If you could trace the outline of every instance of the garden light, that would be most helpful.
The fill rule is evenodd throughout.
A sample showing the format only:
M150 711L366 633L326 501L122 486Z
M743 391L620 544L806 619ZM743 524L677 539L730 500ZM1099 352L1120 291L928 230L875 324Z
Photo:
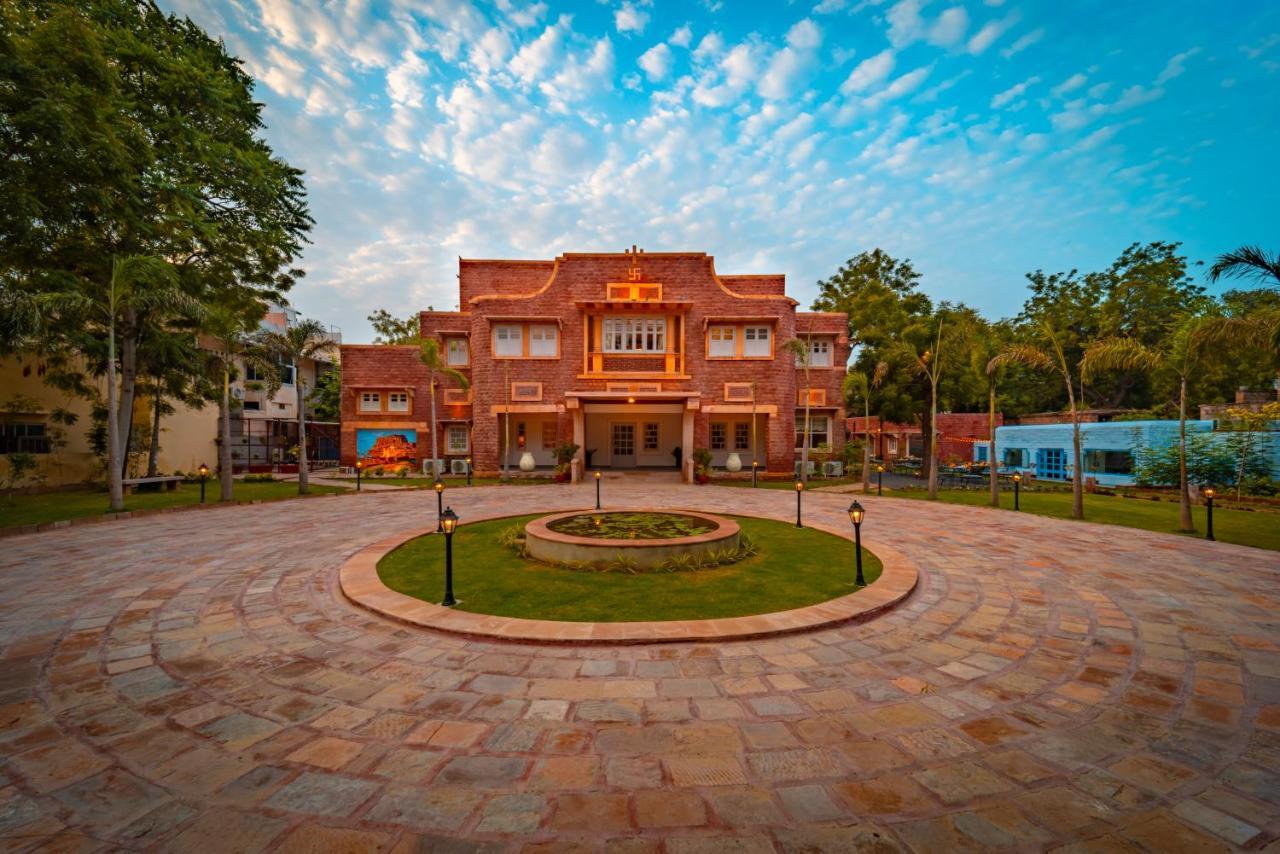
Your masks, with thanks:
M856 569L855 584L859 586L865 586L866 582L863 574L862 553L860 538L860 528L865 516L865 510L859 502L854 500L849 507L847 512L855 531Z
M800 481L795 482L796 497L796 506L797 510L796 519L796 528L803 528L802 519L802 495L804 488L804 483Z
M206 494L206 484L210 471L208 465L203 463L198 467L198 472L200 484L200 503L204 505Z
M1206 539L1211 540L1215 540L1213 528L1213 505L1216 492L1213 488L1207 488L1203 490L1206 501L1207 518L1206 525Z
M437 532L444 532L443 523L443 502L442 495L445 488L444 484L438 475L433 487L437 495L438 503L437 514L438 512L438 525Z
M440 519L441 529L445 535L445 594L441 604L446 607L456 606L452 585L452 537L458 524L459 518L451 508L444 509Z

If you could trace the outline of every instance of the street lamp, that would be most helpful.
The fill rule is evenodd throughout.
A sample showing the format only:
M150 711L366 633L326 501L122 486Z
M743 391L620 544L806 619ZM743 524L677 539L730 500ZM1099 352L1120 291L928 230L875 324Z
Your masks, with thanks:
M452 538L458 523L458 516L450 507L444 510L440 518L441 529L445 535L445 594L441 604L446 607L451 607L457 604L452 587Z
M797 508L796 523L796 528L803 528L801 512L802 511L801 498L804 488L804 483L798 480L795 484Z
M1018 472L1011 477L1014 485L1014 510L1016 511L1020 510L1019 501L1021 476Z
M860 503L854 500L848 508L848 514L855 531L856 571L855 584L859 586L866 586L863 570L860 535L860 527L865 516L865 511Z
M883 474L885 470L883 464L877 465L877 495L882 497L883 478Z
M437 495L438 503L438 525L437 532L443 532L443 502L442 495L445 487L438 475L433 487Z
M472 458L469 457L465 459L466 465L466 469L467 485L468 487L472 486Z
M206 488L206 484L210 470L207 464L202 463L198 469L200 485L200 503L205 504Z
M596 471L594 475L596 486L596 505L595 509L599 510L602 509L601 500L601 478L602 476L600 471Z
M1212 488L1207 488L1203 490L1206 501L1207 516L1206 529L1206 539L1211 540L1215 540L1213 528L1213 504L1216 491Z
M361 474L363 466L362 461L358 460L355 462L356 482L356 489L358 493L361 489Z
M752 484L753 488L757 488L757 481L759 462L753 459L752 464Z

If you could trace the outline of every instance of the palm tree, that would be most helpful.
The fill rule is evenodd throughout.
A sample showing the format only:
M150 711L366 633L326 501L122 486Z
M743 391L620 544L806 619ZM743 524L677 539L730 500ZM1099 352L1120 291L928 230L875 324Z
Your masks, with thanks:
M1078 383L1083 394L1083 379L1077 383L1076 377L1081 368L1078 363L1073 369L1068 360L1062 335L1047 319L1036 322L1034 329L1047 348L1043 349L1031 343L1017 343L1008 347L988 363L988 369L996 370L1008 364L1018 363L1039 371L1057 372L1065 384L1070 410L1073 433L1073 458L1072 485L1073 491L1072 518L1083 520L1082 460L1080 428L1076 389Z
M439 445L439 438L436 408L436 378L437 374L454 379L464 391L470 385L465 375L456 369L449 367L442 352L440 339L436 338L423 338L418 341L420 350L419 358L428 371L430 400L431 404L432 462L435 475L439 478L439 468L437 452Z
M298 494L307 494L309 490L309 471L308 467L304 384L301 374L301 362L308 360L314 361L321 356L331 352L337 346L322 324L314 320L303 320L279 332L271 332L264 335L263 343L281 362L292 365L296 398L298 426Z
M245 305L219 304L208 309L201 324L201 333L215 345L207 351L209 372L220 382L219 413L219 456L218 465L221 490L220 501L230 501L233 497L233 480L231 438L231 384L241 365L254 367L260 375L266 377L268 396L273 395L279 384L277 364L273 356L252 339L252 334L257 330L262 308L261 304Z
M999 500L998 466L996 458L996 399L997 377L1001 366L994 363L994 358L988 361L985 370L988 382L988 390L989 406L988 419L989 437L988 442L989 486L991 507L1000 507Z
M936 318L937 326L933 339L932 346L920 351L905 341L899 343L891 349L891 353L908 364L913 372L928 379L930 387L930 434L929 453L928 498L936 501L938 490L937 463L937 445L938 433L936 424L937 420L938 390L943 364L942 353L944 341L944 318L940 315Z
M872 389L880 386L889 369L888 362L879 361L870 378L864 371L853 371L846 375L844 386L846 400L853 401L861 398L864 405L863 455L862 478L864 495L869 492L871 457L870 433L869 396Z
M1259 245L1247 245L1219 256L1209 271L1209 278L1216 283L1221 277L1236 278L1253 278L1264 284L1280 286L1280 253L1268 255Z
M808 476L808 462L811 440L811 424L810 417L811 397L810 392L811 335L808 341L797 338L790 339L783 346L784 352L792 354L802 367L804 371L805 382L804 405L804 424L800 473L800 481L807 484Z
M1214 355L1213 346L1229 340L1261 343L1267 331L1254 319L1188 314L1176 319L1163 347L1159 349L1149 347L1132 338L1110 338L1096 342L1087 349L1081 362L1081 381L1098 372L1108 370L1149 370L1166 365L1179 379L1179 483L1180 529L1188 533L1195 530L1190 507L1190 495L1187 470L1186 420L1188 380L1200 368L1204 359Z

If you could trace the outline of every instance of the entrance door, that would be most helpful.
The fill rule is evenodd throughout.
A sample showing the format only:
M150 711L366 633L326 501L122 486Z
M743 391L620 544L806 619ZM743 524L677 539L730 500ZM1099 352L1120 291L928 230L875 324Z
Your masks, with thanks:
M1066 476L1066 451L1062 449L1038 449L1037 455L1036 477L1051 479L1064 480Z
M632 423L625 423L613 422L611 426L611 466L617 468L631 468L636 466L636 425Z

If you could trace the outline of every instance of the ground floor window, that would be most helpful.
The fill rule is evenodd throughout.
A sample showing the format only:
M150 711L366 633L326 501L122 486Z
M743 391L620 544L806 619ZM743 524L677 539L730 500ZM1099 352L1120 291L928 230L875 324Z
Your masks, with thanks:
M1010 467L1025 467L1028 463L1026 457L1027 452L1026 449L1014 448L1003 449L1002 458L1003 465Z
M468 452L469 448L469 434L466 425L450 425L447 429L447 452L451 454L463 454Z
M725 450L727 446L727 424L723 422L715 422L710 424L710 450Z
M557 435L557 423L549 421L543 422L542 427L541 443L543 449L554 449L556 445Z
M655 422L643 424L642 448L646 451L657 451L659 448L660 428L659 424Z
M1131 474L1133 470L1134 459L1131 450L1114 450L1086 449L1084 456L1085 471L1098 474Z
M734 424L734 450L748 450L750 447L750 424L743 422L739 422Z
M988 447L981 445L976 448L976 458L978 462L984 462L988 461Z
M46 429L46 425L42 423L22 422L18 423L0 423L0 454L21 453L48 454L50 449Z
M829 423L828 417L824 415L809 415L809 424L810 440L809 445L810 449L830 444ZM796 440L795 447L798 451L804 448L804 439L805 419L802 413L796 416Z

